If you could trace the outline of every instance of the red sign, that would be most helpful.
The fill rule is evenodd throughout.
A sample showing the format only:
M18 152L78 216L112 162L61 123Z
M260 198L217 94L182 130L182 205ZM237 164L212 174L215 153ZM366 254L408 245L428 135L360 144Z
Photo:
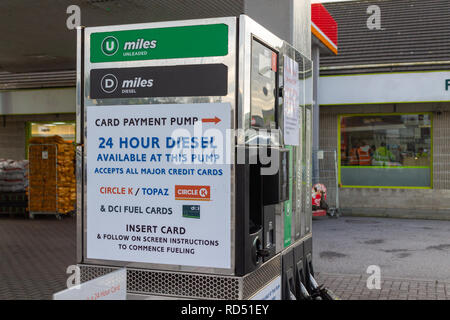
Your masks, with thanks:
M272 71L277 72L277 54L273 52L272 51L271 67Z
M189 200L206 201L210 201L211 197L210 186L199 186L179 185L175 185L175 200Z
M323 5L319 3L311 4L311 30L314 36L315 36L327 47L336 54L338 53L338 26L336 22L331 15Z

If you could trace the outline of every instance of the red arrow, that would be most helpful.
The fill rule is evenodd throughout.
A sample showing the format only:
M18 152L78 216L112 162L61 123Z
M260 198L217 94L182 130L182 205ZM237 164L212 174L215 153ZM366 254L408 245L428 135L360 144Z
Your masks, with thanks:
M216 116L213 118L203 118L202 121L204 123L209 123L214 122L216 124L222 120L220 119Z

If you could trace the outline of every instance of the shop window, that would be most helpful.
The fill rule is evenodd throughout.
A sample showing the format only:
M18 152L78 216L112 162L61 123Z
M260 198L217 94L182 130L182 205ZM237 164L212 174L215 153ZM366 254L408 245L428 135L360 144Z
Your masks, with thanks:
M340 143L339 161L340 183L343 187L379 187L430 188L432 179L432 121L430 113L421 113L417 114L379 114L357 115L344 115L339 117Z

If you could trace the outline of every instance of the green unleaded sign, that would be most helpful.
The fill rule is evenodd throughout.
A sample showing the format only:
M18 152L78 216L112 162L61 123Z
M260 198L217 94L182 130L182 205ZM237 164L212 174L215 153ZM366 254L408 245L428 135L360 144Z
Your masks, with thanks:
M147 29L92 33L90 41L90 62L94 63L101 62L108 62L129 61L162 59L224 56L228 54L228 26L224 24L212 24L210 25L203 25Z

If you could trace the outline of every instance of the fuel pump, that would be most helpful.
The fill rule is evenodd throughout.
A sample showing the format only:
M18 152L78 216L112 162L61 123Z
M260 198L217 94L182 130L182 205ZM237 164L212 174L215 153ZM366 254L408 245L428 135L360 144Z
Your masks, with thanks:
M77 92L77 188L79 205L77 209L78 261L83 282L118 268L126 267L130 281L127 285L129 295L204 299L311 299L317 287L312 277L311 185L311 144L312 62L287 43L247 16L176 21L78 29ZM124 190L119 194L102 193L98 190ZM122 210L132 205L134 210Z

